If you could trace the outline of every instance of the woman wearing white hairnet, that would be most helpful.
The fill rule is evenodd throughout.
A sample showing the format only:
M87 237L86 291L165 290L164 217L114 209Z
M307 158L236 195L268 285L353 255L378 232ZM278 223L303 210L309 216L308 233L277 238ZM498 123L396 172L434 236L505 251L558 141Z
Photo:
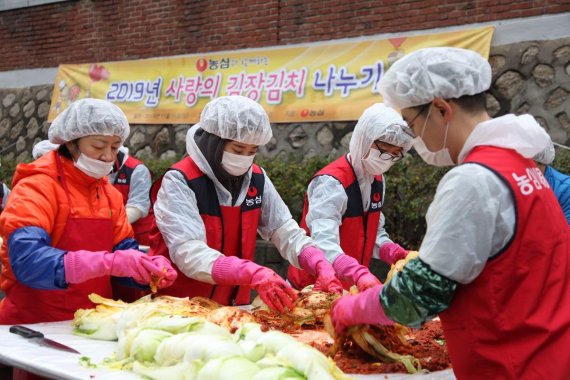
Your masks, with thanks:
M128 154L128 148L121 146L118 151L114 165L109 177L109 182L121 192L126 210L128 220L133 228L137 242L142 245L149 245L149 240L148 235L152 219L149 215L150 203L149 193L152 183L151 174L147 167L140 161ZM32 156L36 159L58 148L59 144L52 143L48 140L43 140L34 145L32 152Z
M297 294L284 280L271 270L253 263L256 235L273 242L283 257L296 266L303 268L317 277L316 287L326 291L342 292L342 286L334 274L334 270L311 240L292 218L289 211L264 171L252 162L259 146L266 144L272 135L267 114L259 104L248 98L240 96L228 96L215 99L206 105L197 124L187 133L187 149L189 156L176 164L164 175L154 208L158 231L151 231L151 253L170 257L181 273L173 286L161 293L179 296L205 296L225 305L249 303L250 287L254 288L269 307L278 310L292 307Z
M384 203L385 185L383 174L411 148L411 137L404 132L405 122L396 111L382 104L375 104L364 111L357 124L352 135L349 147L349 154L341 157L318 172L309 184L301 223L322 250L346 288L356 284L361 292L378 284L379 280L367 270L372 256L391 264L406 257L408 251L390 240L384 228L385 219L381 211ZM294 286L301 288L315 281L312 276L294 267L289 268L288 278Z
M132 225L136 240L140 244L148 246L150 244L149 237L149 233L152 220L149 216L150 202L149 194L152 183L150 170L141 161L129 155L126 147L120 146L109 180L122 194L128 221Z
M442 322L453 370L458 379L567 379L570 372L570 283L570 230L554 195L531 158L547 146L548 136L531 115L505 115L492 120L486 111L484 93L491 85L491 67L485 59L473 51L454 48L426 48L414 52L396 61L381 80L380 89L386 103L400 109L414 136L414 147L427 164L455 166L441 180L426 216L427 230L417 259L412 259L388 282L357 295L340 298L332 308L332 318L336 331L343 332L350 325L363 323L390 324L394 321L416 327L439 313Z
M538 167L541 171L552 189L561 207L568 223L570 226L570 176L560 172L553 168L550 164L554 161L555 155L555 148L551 140L548 147L534 157Z
M110 276L130 277L139 284L149 284L152 274L162 278L158 285L167 286L174 280L176 273L164 257L150 258L140 252L127 219L120 193L109 184L107 177L112 168L118 149L129 134L129 123L122 111L115 105L104 100L84 99L73 103L54 120L48 132L50 141L61 146L29 164L19 165L15 172L12 191L5 210L0 217L0 231L4 240L1 253L2 267L0 285L6 296L0 304L0 324L33 323L66 320L72 319L76 309L93 307L87 296L94 291L104 297L112 297Z

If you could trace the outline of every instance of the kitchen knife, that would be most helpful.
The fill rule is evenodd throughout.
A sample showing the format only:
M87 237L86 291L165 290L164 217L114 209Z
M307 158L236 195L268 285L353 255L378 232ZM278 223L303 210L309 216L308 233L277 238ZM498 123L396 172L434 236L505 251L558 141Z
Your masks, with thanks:
M65 351L68 352L80 354L79 352L72 348L52 340L44 337L44 336L41 332L33 330L23 326L17 325L9 327L10 332L21 336L39 345Z

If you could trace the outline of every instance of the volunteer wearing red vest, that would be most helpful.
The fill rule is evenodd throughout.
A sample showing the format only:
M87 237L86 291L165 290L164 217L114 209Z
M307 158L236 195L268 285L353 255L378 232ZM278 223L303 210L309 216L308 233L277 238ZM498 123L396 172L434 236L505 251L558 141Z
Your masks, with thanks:
M454 373L458 379L567 379L570 372L570 237L567 223L553 192L531 158L548 146L549 137L532 116L511 114L491 119L486 111L484 91L489 90L492 75L489 63L476 52L454 48L425 48L397 60L381 80L380 89L386 103L401 109L414 137L413 146L428 164L439 166L457 165L442 178L426 216L427 231L419 251L419 258L412 260L385 285L372 288L356 296L342 297L332 308L334 328L341 333L350 325L362 323L389 324L393 321L415 327L438 314L442 322Z
M128 220L132 226L136 239L139 244L150 246L149 233L153 218L149 215L150 201L149 193L152 183L150 171L142 162L128 154L128 149L124 146L119 149L112 172L109 176L109 180L122 194Z
M344 283L346 289L355 284L362 291L379 284L379 280L367 270L372 256L391 264L405 257L407 253L405 249L390 240L384 228L385 219L381 211L384 203L385 185L383 174L411 148L411 137L403 132L401 126L405 124L401 116L394 110L381 104L375 104L364 111L352 134L348 154L341 157L318 172L310 182L306 195L301 225L311 236L333 266L339 279ZM305 272L291 266L287 277L295 287L301 288L315 281Z
M72 319L76 309L93 307L87 296L94 291L104 297L111 297L110 276L130 277L140 284L149 284L152 273L162 278L158 285L164 287L173 282L176 274L166 259L160 257L150 258L139 250L126 216L120 193L110 185L106 176L111 171L117 150L129 133L128 121L122 111L110 102L92 99L84 99L73 103L52 122L48 133L51 141L62 146L29 164L18 165L14 176L13 189L5 209L0 218L0 231L4 240L1 253L2 267L0 286L7 296L0 302L0 324L35 323Z
M164 175L154 206L157 230L151 231L151 254L169 256L181 272L173 286L161 293L177 296L200 296L209 297L225 305L249 303L250 287L256 290L262 299L270 308L280 310L292 307L297 294L276 272L253 263L257 232L263 238L273 242L283 257L292 264L302 268L317 276L316 287L326 291L342 292L342 286L334 274L334 270L314 243L296 223L270 180L261 168L252 163L258 147L267 143L273 134L266 112L257 102L243 96L228 96L215 99L206 105L201 115L199 123L190 129L187 135L187 151L189 156L176 164Z

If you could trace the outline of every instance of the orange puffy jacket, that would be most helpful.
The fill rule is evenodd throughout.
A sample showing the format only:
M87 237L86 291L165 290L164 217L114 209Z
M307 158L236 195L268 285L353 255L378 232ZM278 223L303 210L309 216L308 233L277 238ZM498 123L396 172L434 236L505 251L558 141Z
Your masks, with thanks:
M7 246L10 235L16 230L23 227L32 226L39 227L45 230L50 236L53 246L57 246L63 232L69 213L69 207L66 195L58 179L56 159L57 151L53 151L31 163L18 165L14 177L12 185L12 191L4 212L0 216L0 233L3 238L1 253L2 270L0 277L0 288L5 291L11 287L16 280L11 270ZM105 218L112 217L114 228L114 236L113 245L116 245L125 239L134 237L132 229L128 222L121 194L108 181L107 177L98 180L85 174L75 167L73 161L61 157L62 165L71 200L77 217ZM96 236L86 236L85 239L96 239Z

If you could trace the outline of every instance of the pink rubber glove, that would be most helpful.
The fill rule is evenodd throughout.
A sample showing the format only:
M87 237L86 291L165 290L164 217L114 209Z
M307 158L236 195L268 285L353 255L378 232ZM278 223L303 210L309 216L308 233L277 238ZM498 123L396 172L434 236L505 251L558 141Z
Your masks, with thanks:
M294 302L297 298L297 293L283 279L270 269L259 265L247 260L244 260L234 256L220 256L214 263L212 271L212 277L216 284L223 285L248 285L254 288L258 293L261 298L270 309L282 312L286 310L294 308Z
M399 245L395 243L387 242L382 245L379 250L379 258L386 263L391 265L402 259L404 259L407 255L408 251Z
M114 252L100 251L95 252L82 250L78 251L69 251L64 256L64 265L66 281L72 284L81 283L94 278L109 275L121 277L131 277L137 282L141 284L149 284L152 274L159 276L164 276L163 268L166 268L166 274L169 270L173 270L168 260L156 265L151 265L145 259L146 267L143 263L143 258L148 257L145 253L132 249L127 250L118 250Z
M383 285L379 285L356 295L346 295L336 300L333 304L331 311L332 322L336 332L342 335L348 327L360 324L387 325L392 325L394 322L389 319L385 314L379 298Z
M304 270L309 274L317 277L314 287L314 290L319 290L332 293L342 294L343 290L343 287L341 283L336 277L336 272L326 258L321 250L315 247L307 247L300 252L299 259L299 263L303 270Z
M333 267L339 279L346 282L354 284L358 287L359 291L362 292L367 289L381 284L381 282L364 266L358 263L356 259L346 254L342 254L337 257L333 263Z
M141 262L144 268L149 272L154 274L158 276L160 280L157 284L158 289L165 288L171 286L175 281L177 277L177 273L175 269L173 269L171 264L169 260L163 256L151 256L145 255L141 257Z

